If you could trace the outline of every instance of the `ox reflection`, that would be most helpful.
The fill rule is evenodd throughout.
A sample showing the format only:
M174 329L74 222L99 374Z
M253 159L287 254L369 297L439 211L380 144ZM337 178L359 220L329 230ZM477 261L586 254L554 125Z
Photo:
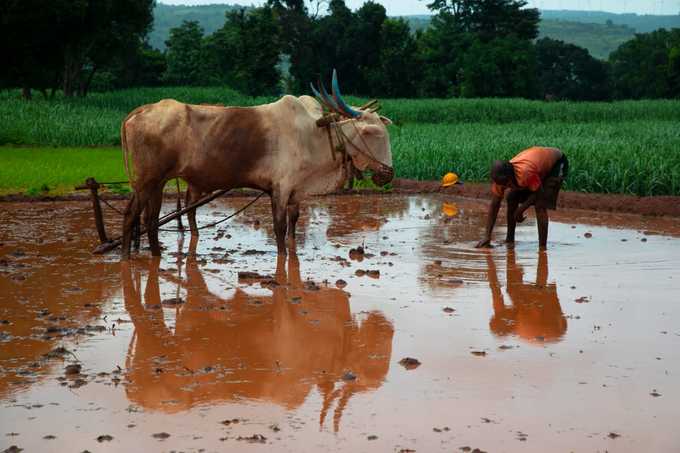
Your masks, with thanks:
M493 333L500 336L515 334L521 338L530 342L552 342L559 341L564 335L567 329L567 321L562 312L555 283L548 284L548 265L547 252L539 251L535 283L525 283L523 277L524 271L522 266L517 264L515 250L508 250L506 266L507 286L507 292L512 305L506 305L496 271L496 267L491 254L487 254L488 278L492 294L494 313L490 321L490 328Z
M201 404L248 399L272 402L288 409L299 408L316 385L323 398L319 422L323 426L328 413L335 406L333 419L334 431L338 431L343 411L354 394L375 390L381 386L389 369L393 328L380 312L370 312L361 319L351 313L347 293L333 288L305 289L300 279L298 259L293 256L289 262L289 276L285 271L285 261L280 258L277 270L277 281L284 284L273 288L271 296L255 296L238 289L228 300L210 292L195 258L189 258L186 268L186 280L177 279L160 270L157 259L144 266L148 276L142 302L141 285L141 269L124 264L122 270L125 304L135 327L135 333L128 353L127 366L130 383L127 387L128 399L145 408L170 412L186 410ZM170 280L186 289L186 302L177 310L175 332L166 324L161 303L159 278ZM356 380L343 380L343 375L351 370Z

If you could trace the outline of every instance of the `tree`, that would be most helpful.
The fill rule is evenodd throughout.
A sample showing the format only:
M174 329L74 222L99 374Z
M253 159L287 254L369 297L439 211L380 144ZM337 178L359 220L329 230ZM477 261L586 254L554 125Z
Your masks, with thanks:
M418 64L417 45L407 22L402 19L386 19L382 26L381 33L381 49L376 63L367 69L369 81L370 93L374 96L399 97L417 97L417 76Z
M203 30L200 26L197 21L184 21L181 26L171 29L169 38L166 42L167 51L166 56L167 64L167 68L163 78L166 83L180 85L200 85L205 81L204 62L205 54L203 50Z
M678 51L680 47L680 29L667 30L661 29L650 33L638 34L631 40L623 44L610 56L610 60L615 98L623 99L660 98L669 97L680 97L680 87L678 83Z
M315 21L309 15L303 0L268 0L267 5L273 12L278 28L277 35L279 39L282 53L286 55L290 62L288 89L294 93L308 93L308 85L315 77L318 72L317 55L319 49L314 46Z
M597 101L611 99L608 64L592 57L586 49L570 44L548 38L544 38L536 42L536 50L538 65L538 71L542 97L554 97L558 99L581 100Z
M133 52L138 46L149 30L153 20L153 0L54 0L54 4L61 6L56 22L60 28L60 40L62 47L64 68L62 78L64 95L68 97L75 95L86 96L91 80L98 68L117 55Z
M523 0L435 0L427 6L438 13L434 19L431 28L422 34L419 41L423 62L423 81L420 93L427 96L534 96L537 90L531 83L535 83L535 58L531 41L538 36L539 10L526 8L527 2Z
M538 36L538 24L540 20L540 14L537 8L525 8L528 2L524 0L435 0L427 6L432 10L441 13L452 14L456 19L457 25L462 31L474 34L481 42L487 42L497 38L513 35L522 40L532 40Z
M61 82L65 97L76 95L85 96L97 70L119 56L132 52L138 47L151 26L153 0L27 0L5 0L0 18L0 27L2 31L3 54L11 69L5 77L14 85L22 85L25 97L30 97L30 87L44 89L49 87L53 89Z
M278 37L278 27L273 9L268 6L247 10L243 9L227 13L227 19L223 27L207 40L209 52L208 60L216 63L216 69L215 78L228 84L232 87L250 95L271 95L276 94L280 91L279 86L281 75L278 69L278 65L281 54L281 48Z
M443 10L433 18L431 26L423 32L417 35L417 41L420 58L422 62L419 89L419 95L427 97L447 97L460 95L460 87L464 57L474 38L471 34L463 32L458 25L456 16Z
M357 71L354 61L354 40L348 40L349 32L355 20L354 14L346 5L344 0L330 0L328 7L328 14L315 21L315 30L311 38L317 50L314 56L314 67L309 82L315 81L318 76L327 77L333 69L337 69L342 80L343 87L350 92L355 92L355 84L354 76Z
M59 37L60 27L54 23L54 17L60 15L60 2L46 2L39 0L8 0L0 11L0 50L3 56L3 69L0 73L0 85L11 87L20 87L24 98L29 100L32 96L31 88L36 88L46 93L46 88L54 88L59 84L63 62ZM25 31L29 23L31 28L30 34Z
M462 72L461 97L517 97L532 98L537 96L537 75L535 53L531 42L507 38L498 38L488 42L476 40L465 55Z

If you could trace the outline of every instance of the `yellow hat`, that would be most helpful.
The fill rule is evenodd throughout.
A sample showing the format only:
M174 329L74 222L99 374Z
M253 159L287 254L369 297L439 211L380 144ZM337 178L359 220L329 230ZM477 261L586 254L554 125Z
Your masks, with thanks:
M457 174L453 173L448 173L442 178L441 187L449 187L454 185L458 183L459 182L459 178Z
M445 215L449 217L453 217L457 216L458 212L457 204L453 203L443 203L442 208L442 213Z

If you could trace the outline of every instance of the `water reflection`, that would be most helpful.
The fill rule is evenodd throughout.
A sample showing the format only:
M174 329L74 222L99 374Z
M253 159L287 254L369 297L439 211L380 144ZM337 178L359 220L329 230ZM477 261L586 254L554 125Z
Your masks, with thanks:
M507 295L509 296L511 305L506 305L493 258L490 253L486 255L488 270L488 279L492 294L494 313L489 323L491 331L498 336L516 335L529 342L555 342L560 340L567 331L567 321L563 314L560 304L555 283L547 283L548 277L548 263L547 252L539 251L535 283L524 283L524 268L517 263L515 250L508 250L506 261Z
M238 288L227 297L211 292L199 266L199 261L190 254L185 267L186 278L179 278L160 269L158 260L121 265L125 305L136 328L127 356L128 379L132 382L126 388L128 399L145 408L169 412L183 411L202 404L249 399L272 402L291 410L301 406L314 387L321 393L320 423L322 427L332 410L334 431L339 430L342 414L353 395L374 390L381 386L388 371L392 347L393 325L378 311L352 315L348 295L343 291L301 281L298 258L291 256L286 273L284 260L278 260L276 279L279 285L271 288L271 295L252 295ZM176 312L174 331L166 320L168 310L161 308L161 279L179 285L186 291L185 301ZM143 297L141 287L142 273L148 274Z

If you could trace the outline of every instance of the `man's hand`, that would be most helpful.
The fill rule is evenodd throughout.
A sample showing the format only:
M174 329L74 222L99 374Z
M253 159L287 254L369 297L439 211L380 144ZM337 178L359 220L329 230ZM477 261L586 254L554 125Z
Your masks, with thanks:
M526 220L526 216L524 215L525 209L521 206L516 209L514 217L516 222L518 223L522 223Z
M476 244L475 248L491 248L491 239L489 238L484 238Z

